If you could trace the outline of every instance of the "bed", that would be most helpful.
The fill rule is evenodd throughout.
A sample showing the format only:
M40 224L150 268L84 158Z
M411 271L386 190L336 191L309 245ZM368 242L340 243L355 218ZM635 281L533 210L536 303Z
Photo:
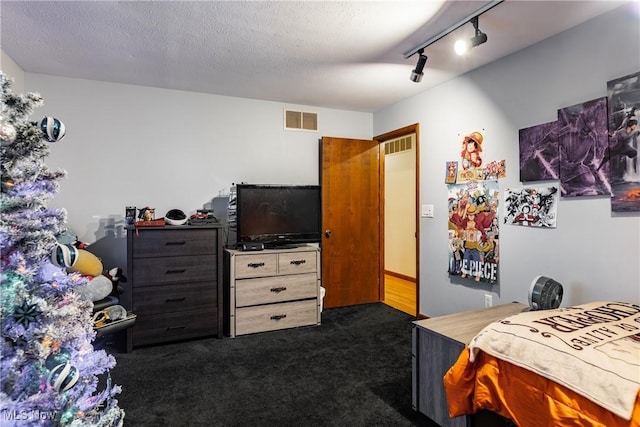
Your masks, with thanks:
M482 410L489 410L511 420L522 427L577 426L640 427L640 305L606 301L553 310L523 312L490 324L475 336L444 376L444 383L450 416L470 415Z

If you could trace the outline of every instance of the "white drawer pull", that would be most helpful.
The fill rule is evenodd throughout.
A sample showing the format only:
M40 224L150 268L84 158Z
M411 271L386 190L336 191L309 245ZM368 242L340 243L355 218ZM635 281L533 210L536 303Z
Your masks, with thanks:
M283 291L285 291L288 289L285 287L277 287L275 288L271 288L270 291L275 293L279 293Z
M279 315L274 315L269 318L272 320L278 321L280 320L287 317L287 315L285 314L281 314Z

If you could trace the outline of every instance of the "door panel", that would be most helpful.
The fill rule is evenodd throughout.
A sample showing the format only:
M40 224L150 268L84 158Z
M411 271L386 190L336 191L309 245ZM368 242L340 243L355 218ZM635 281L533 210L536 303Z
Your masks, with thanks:
M323 304L327 308L377 302L381 300L380 233L380 172L379 145L377 141L323 137L321 141L321 162L322 214L323 230L327 230L322 242L322 283L326 290Z

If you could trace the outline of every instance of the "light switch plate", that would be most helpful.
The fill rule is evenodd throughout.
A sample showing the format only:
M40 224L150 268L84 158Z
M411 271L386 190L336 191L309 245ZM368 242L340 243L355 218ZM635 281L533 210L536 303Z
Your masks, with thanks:
M426 205L422 205L421 215L422 217L433 218L434 216L434 206L431 204L424 204Z

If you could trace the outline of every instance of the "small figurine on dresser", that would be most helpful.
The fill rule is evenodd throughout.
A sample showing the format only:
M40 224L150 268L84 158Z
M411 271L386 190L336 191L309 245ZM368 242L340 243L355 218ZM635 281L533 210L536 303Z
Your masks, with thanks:
M139 210L138 219L142 221L150 221L155 219L155 208L145 207Z

